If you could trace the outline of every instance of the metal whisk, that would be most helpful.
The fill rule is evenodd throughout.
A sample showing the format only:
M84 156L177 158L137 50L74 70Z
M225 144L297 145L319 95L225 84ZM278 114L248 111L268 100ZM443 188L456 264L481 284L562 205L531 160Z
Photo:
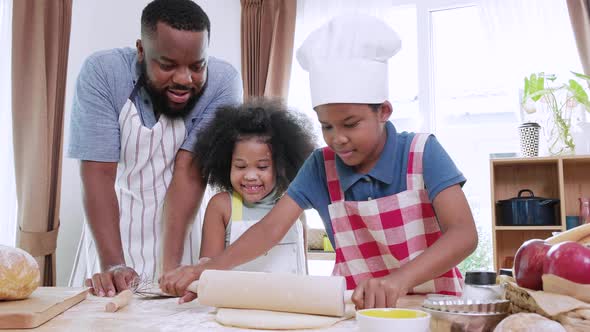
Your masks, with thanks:
M145 298L153 299L164 298L170 298L175 296L164 293L158 288L156 283L151 279L144 274L143 274L138 277L132 281L129 288L132 292L140 297Z

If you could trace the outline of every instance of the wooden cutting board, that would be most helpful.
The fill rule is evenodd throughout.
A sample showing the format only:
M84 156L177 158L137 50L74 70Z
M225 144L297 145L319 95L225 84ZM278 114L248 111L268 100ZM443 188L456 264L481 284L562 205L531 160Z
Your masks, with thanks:
M39 287L30 297L24 300L12 301L0 301L0 329L31 328L37 327L82 301L86 298L87 292L87 288L49 287Z

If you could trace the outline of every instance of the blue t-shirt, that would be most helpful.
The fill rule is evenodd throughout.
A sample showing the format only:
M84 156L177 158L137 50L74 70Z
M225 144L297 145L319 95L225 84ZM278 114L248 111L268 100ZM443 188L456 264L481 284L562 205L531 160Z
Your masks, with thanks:
M118 162L120 155L120 135L118 118L122 108L130 96L139 78L140 68L137 59L137 50L130 48L123 48L96 52L88 57L84 63L77 80L71 115L70 136L68 156L75 159L109 162ZM193 151L198 131L212 119L216 110L223 105L236 105L242 102L242 82L239 74L229 63L209 56L207 68L207 83L200 98L193 109L184 119L187 135L180 149ZM153 127L157 121L148 95L142 87L134 96L132 100L140 115L143 125L149 128Z
M386 126L387 138L383 151L375 166L366 174L356 173L354 169L344 164L336 154L336 166L341 186L347 201L364 201L392 195L408 190L406 181L408 157L412 140L415 134L406 132L398 133L391 122L387 122ZM326 181L325 168L322 149L316 149L303 165L287 190L287 194L303 209L313 208L317 210L323 222L331 243L335 246L332 227L328 210L330 199ZM458 170L454 163L435 137L431 134L426 142L423 155L423 174L425 186L431 201L443 190L455 184L463 185L466 180L462 173Z

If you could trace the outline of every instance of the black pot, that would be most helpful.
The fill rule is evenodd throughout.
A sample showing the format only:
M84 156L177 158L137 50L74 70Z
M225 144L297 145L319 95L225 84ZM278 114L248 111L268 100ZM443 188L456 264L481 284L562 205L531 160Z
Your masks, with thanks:
M497 201L496 205L500 216L499 224L507 226L530 225L557 225L558 223L556 206L559 201L558 199L549 199L540 197L536 197L532 191L528 189L523 189L518 192L518 196L510 199ZM521 196L525 192L530 193L530 196Z

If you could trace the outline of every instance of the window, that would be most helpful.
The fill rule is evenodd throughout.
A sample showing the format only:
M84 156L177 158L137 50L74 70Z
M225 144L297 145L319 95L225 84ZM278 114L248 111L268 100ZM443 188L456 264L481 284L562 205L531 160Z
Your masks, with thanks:
M15 246L16 219L16 198L13 155L12 132L11 99L11 48L12 0L0 0L0 74L0 116L0 156L0 189L0 230L0 244L4 245Z
M429 132L434 133L468 180L463 189L467 197L475 218L480 238L479 248L459 267L463 270L492 268L491 245L491 202L489 182L489 153L518 152L517 127L520 121L518 92L522 89L524 76L534 72L543 71L565 77L570 70L582 71L565 2L549 0L426 0L312 1L298 1L298 13L294 50L298 48L309 33L334 16L345 12L368 13L383 19L399 33L402 39L402 50L390 62L390 98L394 107L394 114L391 120L399 130ZM309 115L318 130L318 145L325 146L310 101L307 75L294 60L289 93L289 105ZM321 221L315 212L306 211L310 227L323 227Z

